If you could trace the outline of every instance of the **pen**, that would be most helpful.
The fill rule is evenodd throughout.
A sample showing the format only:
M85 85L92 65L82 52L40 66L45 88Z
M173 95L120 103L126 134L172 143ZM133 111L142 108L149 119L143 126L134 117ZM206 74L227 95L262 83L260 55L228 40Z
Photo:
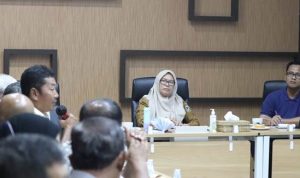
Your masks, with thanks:
M277 124L281 124L282 122L281 123L281 119L280 115L278 115L278 113L276 109L275 112L275 116L276 116L280 116L279 117L279 123Z

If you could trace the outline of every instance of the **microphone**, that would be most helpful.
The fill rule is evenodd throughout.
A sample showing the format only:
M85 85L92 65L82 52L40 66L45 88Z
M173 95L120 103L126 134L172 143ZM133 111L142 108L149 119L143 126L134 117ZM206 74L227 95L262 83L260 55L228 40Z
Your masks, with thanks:
M61 105L57 107L56 110L57 115L61 117L60 118L63 120L66 120L69 116L68 112L67 114L67 108L63 105Z

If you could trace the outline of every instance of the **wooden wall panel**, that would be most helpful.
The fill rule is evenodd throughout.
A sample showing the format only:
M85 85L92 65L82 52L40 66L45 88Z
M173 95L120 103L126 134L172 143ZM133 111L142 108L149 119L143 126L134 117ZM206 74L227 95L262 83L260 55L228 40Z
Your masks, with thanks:
M230 16L231 14L231 0L195 0L195 15L204 16Z
M58 49L58 79L61 86L61 102L70 108L73 113L77 116L80 107L84 101L98 97L108 97L118 101L119 53L121 49L169 50L220 51L263 51L294 52L298 50L299 1L295 0L240 0L239 7L239 21L234 23L215 22L191 23L188 19L188 6L187 1L177 0L152 1L146 0L112 0L108 1L90 0L86 1L80 0L0 0L0 50L5 48L22 49ZM281 75L282 70L279 63L275 63L273 68L266 69L266 73L271 73L276 69L276 74ZM252 113L252 109L247 110L246 104L242 109L238 106L232 108L241 113L247 113L248 118ZM129 121L130 115L128 105L123 105L125 118ZM192 86L193 95L201 94L196 89L199 83ZM194 107L195 112L201 112L203 106ZM216 103L216 107L221 108L225 105ZM261 64L259 60L250 67ZM216 65L222 64L216 60ZM4 65L0 59L0 66ZM177 73L181 74L179 67ZM35 62L34 58L29 63ZM205 92L208 88L202 88ZM223 5L219 4L218 9ZM255 90L251 95L256 94ZM157 69L152 72L157 73ZM191 77L192 73L187 74Z
M50 67L50 62L49 57L31 56L32 57L24 56L16 56L11 58L10 59L10 75L17 79L20 79L22 72L33 64L37 64L44 65Z
M128 76L127 81L127 96L131 96L132 79L145 76L156 76L159 71L165 69L172 69L178 77L186 78L189 81L190 97L216 97L214 98L222 97L261 97L262 95L263 84L265 80L285 79L285 65L291 60L288 58L281 58L271 57L267 58L259 57L255 58L237 57L169 57L145 57L141 58L137 58L129 59L127 63L128 67L126 72Z

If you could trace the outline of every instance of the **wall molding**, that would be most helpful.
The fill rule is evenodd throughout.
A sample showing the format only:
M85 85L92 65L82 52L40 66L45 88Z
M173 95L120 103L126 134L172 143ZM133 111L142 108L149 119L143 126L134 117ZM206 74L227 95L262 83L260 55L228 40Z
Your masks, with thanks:
M195 1L197 0L188 0L188 19L191 21L238 21L238 14L239 4L239 0L231 0L231 15L229 16L201 16L195 15Z
M151 56L156 57L154 56L183 57L192 57L203 56L216 57L220 56L227 57L286 57L294 59L298 56L298 52L243 52L221 51L173 51L151 50L121 50L120 53L119 90L119 101L122 103L129 103L131 100L131 98L127 97L125 92L126 80L126 61L131 57L143 57L143 56L147 57ZM190 97L189 102L196 102L200 103L205 102L247 102L258 103L262 101L262 97L217 97L219 98L213 97Z
M10 66L10 61L13 56L49 56L50 58L50 67L53 71L56 79L57 79L58 73L57 51L56 49L55 49L4 49L3 62L3 71L5 74L9 74Z

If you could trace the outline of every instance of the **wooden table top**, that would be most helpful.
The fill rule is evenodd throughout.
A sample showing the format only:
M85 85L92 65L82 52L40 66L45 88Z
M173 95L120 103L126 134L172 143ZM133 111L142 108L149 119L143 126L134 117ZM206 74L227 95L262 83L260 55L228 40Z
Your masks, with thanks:
M213 132L193 133L160 133L148 134L147 137L152 138L158 138L156 137L163 138L182 137L226 137L230 136L239 137L247 137L264 136L268 136L266 135L273 136L287 136L292 134L293 135L300 135L300 129L295 129L294 131L290 132L289 132L285 129L278 129L274 127L273 129L273 127L268 130L252 130L248 132L241 132L237 133L227 132Z

